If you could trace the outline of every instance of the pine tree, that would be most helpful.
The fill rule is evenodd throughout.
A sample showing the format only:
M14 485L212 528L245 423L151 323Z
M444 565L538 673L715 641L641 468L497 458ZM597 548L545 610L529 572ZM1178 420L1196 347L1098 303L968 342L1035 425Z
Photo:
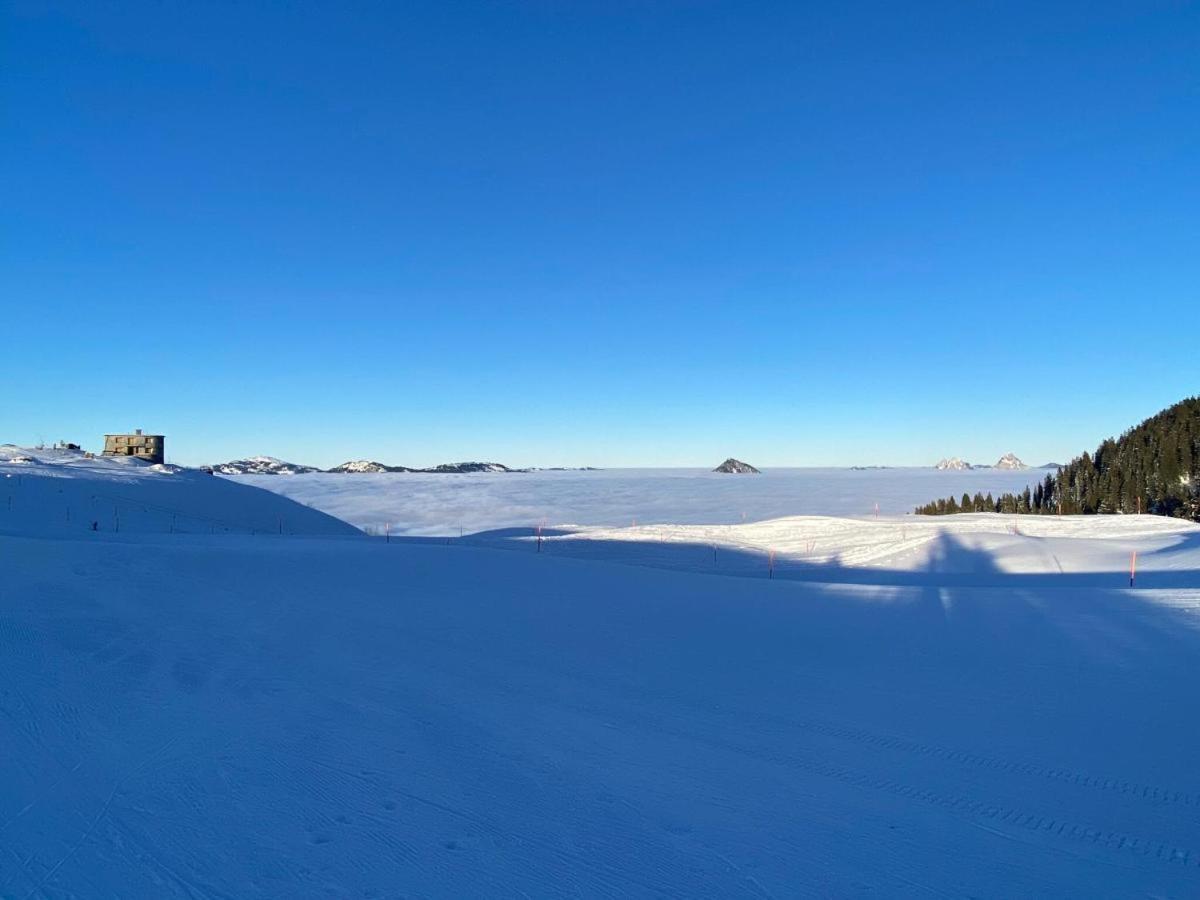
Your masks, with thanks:
M929 510L929 514L944 514L948 509L969 511L981 508L998 512L1024 512L1054 514L1128 513L1140 511L1163 515L1185 516L1200 522L1200 396L1180 402L1125 432L1120 438L1104 440L1093 453L1084 453L1052 474L1047 474L1041 484L1018 495L1005 494L995 500L990 493L984 498L964 496L961 502L952 498L918 507L918 511Z

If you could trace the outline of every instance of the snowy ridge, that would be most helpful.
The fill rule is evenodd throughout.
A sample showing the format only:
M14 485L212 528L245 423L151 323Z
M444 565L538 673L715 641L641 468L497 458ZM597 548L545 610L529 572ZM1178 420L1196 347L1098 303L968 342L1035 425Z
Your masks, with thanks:
M460 462L442 464L426 469L410 470L415 472L447 474L486 473L496 473L519 472L525 470L512 469L502 464L493 462Z
M10 446L0 447L0 532L15 534L44 533L54 535L77 533L307 534L342 535L359 533L355 528L335 518L268 491L213 476L198 470L169 465L151 465L131 457L89 457L78 451L22 449Z
M269 456L255 456L244 459L236 460L211 466L215 473L225 475L267 474L276 475L289 475L318 472L322 470L317 468L288 462Z
M346 462L327 470L328 473L370 473L374 474L399 471L409 471L402 468L388 466L379 462L368 460L355 460Z
M371 460L359 460L349 461L326 470L315 467L286 462L272 456L256 456L245 459L216 464L210 467L216 474L236 476L247 475L289 475L318 473L327 474L369 474L402 473L451 474L528 472L533 470L515 469L496 462L464 462L446 463L426 468L414 468L403 466L394 466Z

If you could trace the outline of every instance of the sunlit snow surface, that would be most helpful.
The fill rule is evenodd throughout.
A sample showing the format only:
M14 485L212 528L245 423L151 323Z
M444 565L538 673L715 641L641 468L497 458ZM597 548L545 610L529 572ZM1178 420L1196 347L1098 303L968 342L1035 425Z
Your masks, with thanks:
M1194 711L1200 656L1200 526L1152 517L829 517L813 513L753 521L685 522L674 494L675 523L542 529L521 526L455 538L371 539L251 486L116 462L51 458L22 463L1 454L0 550L0 897L981 897L1200 897L1200 729ZM762 487L740 482L714 485L704 502L761 497L760 516L771 508ZM452 476L434 484L440 497L466 486L520 481ZM640 482L611 476L585 483L618 488L612 516ZM93 532L77 510L94 507L124 524ZM550 474L524 484L578 484L588 475ZM579 488L561 518L586 518ZM805 477L809 497L843 494ZM1128 566L1137 552L1137 586L1130 590Z
M635 523L725 524L795 515L861 516L874 514L876 503L882 515L910 513L916 505L953 494L1017 491L1044 478L1048 470L1005 471L1001 470L940 471L929 468L857 470L853 469L771 469L760 475L734 475L684 469L576 471L454 475L413 474L311 474L288 476L236 476L236 480L275 491L362 527L382 532L386 524L394 534L455 535L519 525L629 525Z

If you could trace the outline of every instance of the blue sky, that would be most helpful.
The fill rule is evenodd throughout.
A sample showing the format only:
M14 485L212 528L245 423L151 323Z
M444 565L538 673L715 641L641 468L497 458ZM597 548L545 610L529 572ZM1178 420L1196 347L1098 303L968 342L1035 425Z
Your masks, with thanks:
M1033 463L1069 457L1200 388L1200 6L1194 3L604 3L2 4L0 8L3 214L0 218L0 343L7 382L0 401L0 441L96 440L103 432L140 426L168 434L171 458L191 464L262 452L326 466L358 456L411 465L480 458L535 465L711 465L732 454L762 465L927 464L950 453L985 463L1010 450Z

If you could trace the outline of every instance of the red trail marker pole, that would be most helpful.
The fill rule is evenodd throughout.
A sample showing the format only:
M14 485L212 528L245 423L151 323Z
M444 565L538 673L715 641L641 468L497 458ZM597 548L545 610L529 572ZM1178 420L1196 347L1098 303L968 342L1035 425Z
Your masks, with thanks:
M1133 588L1135 583L1137 552L1135 549L1131 554L1129 587Z

